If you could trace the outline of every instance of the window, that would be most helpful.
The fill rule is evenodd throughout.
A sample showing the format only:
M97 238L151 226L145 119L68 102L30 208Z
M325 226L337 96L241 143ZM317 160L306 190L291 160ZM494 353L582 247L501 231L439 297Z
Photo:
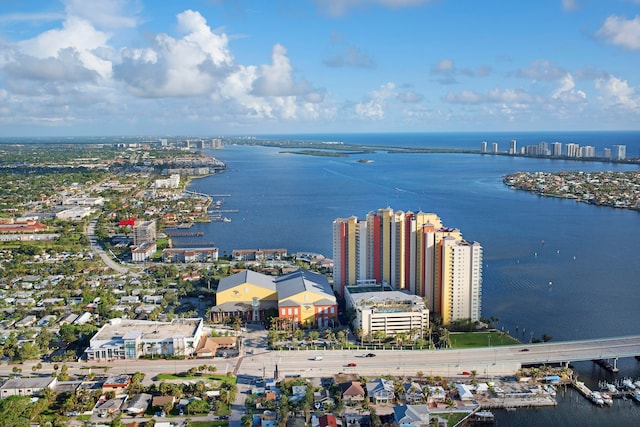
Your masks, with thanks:
M294 314L296 314L297 316L298 312L298 308L294 308Z

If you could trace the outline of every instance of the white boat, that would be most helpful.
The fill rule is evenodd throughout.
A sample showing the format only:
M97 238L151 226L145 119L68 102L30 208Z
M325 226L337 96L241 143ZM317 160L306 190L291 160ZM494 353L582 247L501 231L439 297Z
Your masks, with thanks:
M632 396L632 398L638 402L640 402L640 391L634 391L631 396Z
M602 399L603 397L604 404L609 405L609 406L613 404L613 400L611 396L610 395L606 393L602 393Z
M604 400L602 396L599 392L595 391L593 393L592 391L591 398L592 402L600 406L604 405Z
M557 393L556 394L556 390L552 385L548 384L546 387L546 389L550 396L555 397Z
M608 391L611 393L617 393L618 391L614 384L612 384L608 383L607 386Z
M622 383L625 389L630 390L636 390L636 387L630 379L624 379Z

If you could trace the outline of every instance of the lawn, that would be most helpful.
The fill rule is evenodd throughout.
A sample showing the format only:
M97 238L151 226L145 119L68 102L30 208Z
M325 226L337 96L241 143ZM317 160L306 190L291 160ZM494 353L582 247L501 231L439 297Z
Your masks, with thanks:
M492 346L499 346L520 344L521 343L509 335L496 331L494 332L480 332L450 333L451 344L452 348L474 348Z

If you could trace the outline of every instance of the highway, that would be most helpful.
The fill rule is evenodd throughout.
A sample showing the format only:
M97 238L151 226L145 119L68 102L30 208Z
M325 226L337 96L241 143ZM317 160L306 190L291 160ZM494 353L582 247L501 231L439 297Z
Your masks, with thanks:
M80 362L66 363L70 374L88 374L90 369L95 373L107 372L107 374L144 372L146 376L143 383L150 384L158 373L184 372L191 367L204 364L216 366L218 373L233 372L238 375L257 377L272 377L277 366L280 378L286 375L299 375L305 377L329 376L341 372L367 376L382 375L415 375L419 372L428 375L451 377L461 376L465 372L476 371L478 376L492 376L511 375L523 365L553 363L561 363L599 359L610 359L640 355L640 336L601 339L488 347L471 349L411 350L358 350L274 351L265 349L263 340L245 340L256 345L243 348L244 356L225 359L221 358L186 360L118 360L98 362ZM17 365L0 365L0 375L8 377L14 367L22 368L22 375L32 375L31 367L39 361L32 361ZM52 373L54 363L43 363L39 373ZM363 357L370 352L374 353L376 357ZM314 360L317 356L322 356L322 360ZM256 337L260 332L252 332Z

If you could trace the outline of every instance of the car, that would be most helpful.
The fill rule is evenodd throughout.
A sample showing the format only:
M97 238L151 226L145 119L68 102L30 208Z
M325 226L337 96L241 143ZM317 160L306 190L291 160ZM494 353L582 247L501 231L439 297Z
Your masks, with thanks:
M523 352L527 352L531 350L528 348L524 348L518 351Z
M364 356L370 358L370 357L374 357L377 355L373 353L368 353Z
M349 363L345 366L350 367L356 367L357 365L356 363L352 362Z
M323 356L318 356L320 355L316 356L313 358L312 359L312 360L319 361L323 360Z

